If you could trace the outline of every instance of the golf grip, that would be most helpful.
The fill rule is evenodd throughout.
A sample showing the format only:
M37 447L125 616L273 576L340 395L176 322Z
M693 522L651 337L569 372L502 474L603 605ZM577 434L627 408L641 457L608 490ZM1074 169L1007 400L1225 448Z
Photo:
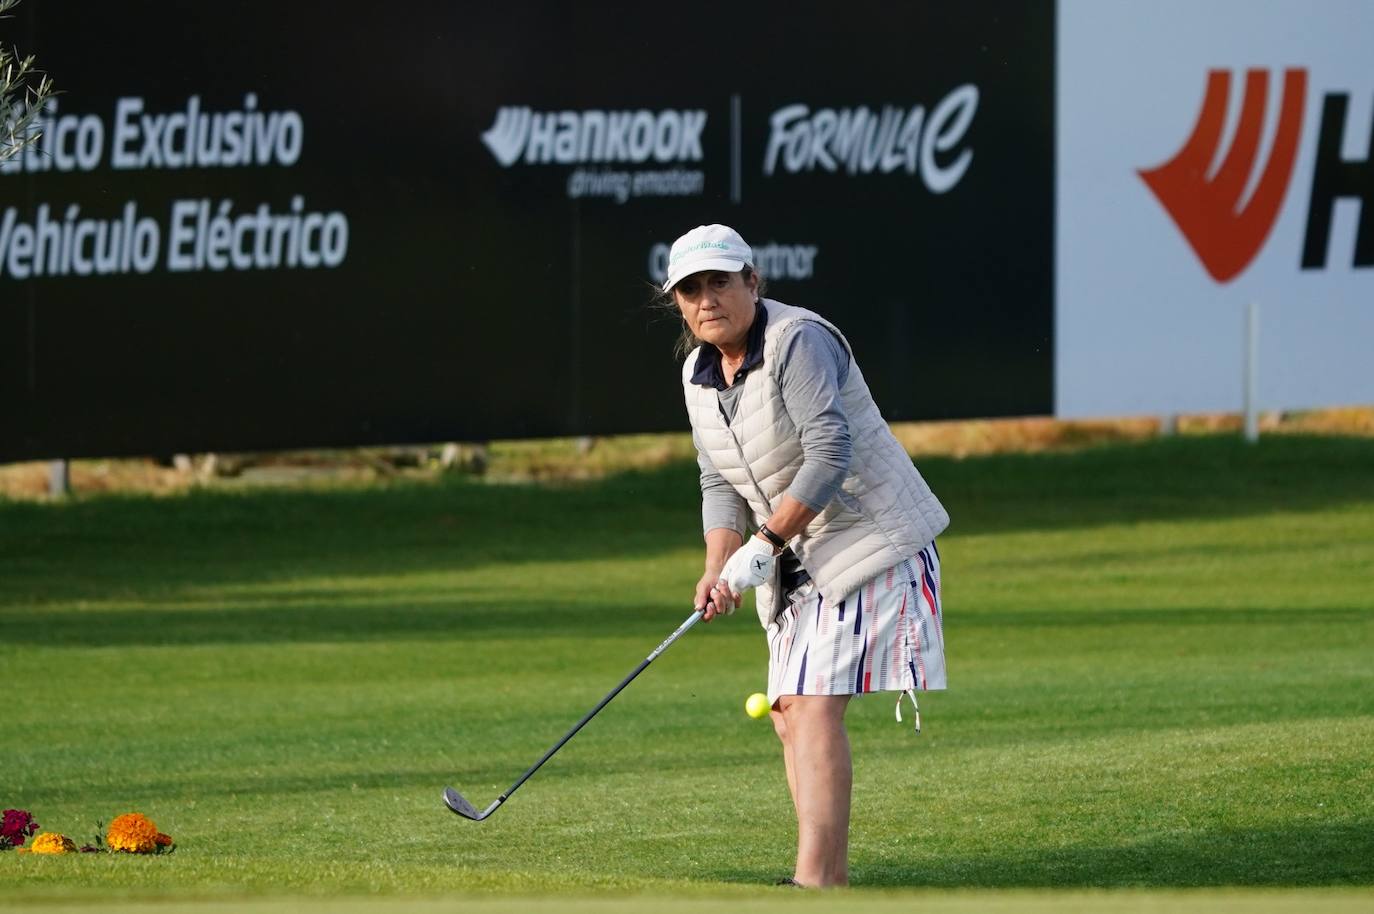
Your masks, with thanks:
M589 712L584 716L551 748L499 797L497 803L502 803L508 798L589 721L646 668L655 659L703 617L703 610L695 610L678 628L661 643L630 673Z

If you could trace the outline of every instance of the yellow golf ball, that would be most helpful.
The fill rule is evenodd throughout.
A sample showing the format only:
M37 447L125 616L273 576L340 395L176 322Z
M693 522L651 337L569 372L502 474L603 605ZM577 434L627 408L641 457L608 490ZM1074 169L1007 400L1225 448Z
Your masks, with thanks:
M745 709L747 714L751 717L757 719L765 717L768 713L770 709L769 703L765 694L761 693L754 693L749 696L745 703Z

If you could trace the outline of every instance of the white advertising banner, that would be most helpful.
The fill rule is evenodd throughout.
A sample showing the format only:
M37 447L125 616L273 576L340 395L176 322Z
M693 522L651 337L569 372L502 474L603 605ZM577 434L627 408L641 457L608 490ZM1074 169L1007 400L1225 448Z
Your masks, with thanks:
M1060 0L1058 29L1055 301L1055 411L1061 418L1240 410L1242 402L1246 304L1254 300L1259 308L1258 406L1264 410L1374 403L1374 11L1370 0L1136 0Z

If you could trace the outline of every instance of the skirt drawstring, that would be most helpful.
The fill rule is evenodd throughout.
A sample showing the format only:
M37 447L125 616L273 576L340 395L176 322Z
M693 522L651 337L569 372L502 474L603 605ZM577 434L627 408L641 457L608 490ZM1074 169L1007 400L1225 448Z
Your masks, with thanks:
M901 711L903 695L910 697L914 713L914 732L918 735L921 731L921 716L914 689L909 689L902 693L898 694L895 712L896 721L900 723L903 720Z

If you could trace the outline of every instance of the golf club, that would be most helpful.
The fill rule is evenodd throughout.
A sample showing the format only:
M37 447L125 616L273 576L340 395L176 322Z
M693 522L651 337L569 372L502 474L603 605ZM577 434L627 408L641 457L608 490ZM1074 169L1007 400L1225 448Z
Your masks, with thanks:
M703 610L695 610L676 630L661 643L629 674L518 779L483 811L479 811L451 786L444 789L444 803L456 814L475 821L480 821L488 817L501 805L551 757L655 659L703 617Z

